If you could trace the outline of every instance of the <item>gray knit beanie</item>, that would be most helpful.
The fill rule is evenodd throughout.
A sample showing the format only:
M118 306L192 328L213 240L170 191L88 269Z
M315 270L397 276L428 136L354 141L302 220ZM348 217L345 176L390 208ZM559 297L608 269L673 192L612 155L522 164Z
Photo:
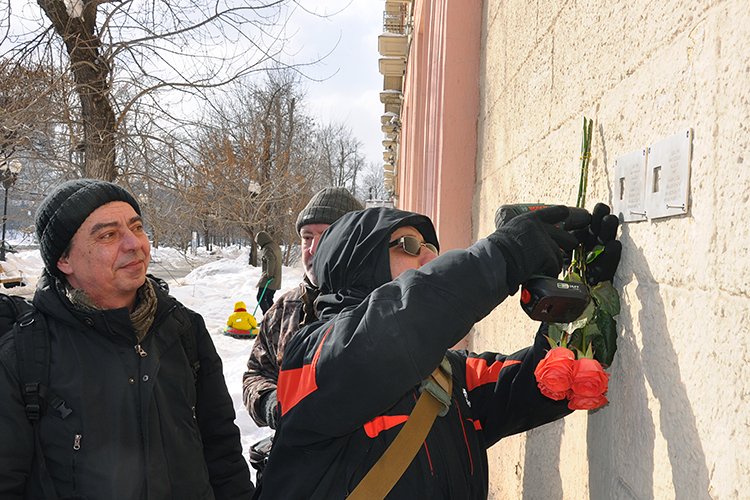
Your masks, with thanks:
M303 225L314 224L332 224L345 214L349 212L363 209L361 204L346 188L340 187L329 187L323 189L314 195L303 210L299 214L296 223L296 228L298 235Z
M78 179L65 182L59 186L46 197L37 210L35 221L36 233L40 248L40 252L47 270L51 274L59 276L57 263L74 235L89 215L98 208L113 201L121 201L130 204L137 213L141 216L141 211L137 201L130 193L123 188L115 184L95 179Z

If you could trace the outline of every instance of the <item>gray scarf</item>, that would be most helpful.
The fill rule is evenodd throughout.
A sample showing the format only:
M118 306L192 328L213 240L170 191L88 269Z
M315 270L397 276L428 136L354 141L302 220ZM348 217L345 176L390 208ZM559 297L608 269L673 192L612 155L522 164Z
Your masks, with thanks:
M137 291L135 310L130 315L131 322L136 334L138 342L142 341L153 322L155 313L157 306L157 299L152 284L148 278L145 282ZM81 289L74 289L65 281L65 291L67 296L73 305L81 309L95 311L104 309L95 303L88 293Z

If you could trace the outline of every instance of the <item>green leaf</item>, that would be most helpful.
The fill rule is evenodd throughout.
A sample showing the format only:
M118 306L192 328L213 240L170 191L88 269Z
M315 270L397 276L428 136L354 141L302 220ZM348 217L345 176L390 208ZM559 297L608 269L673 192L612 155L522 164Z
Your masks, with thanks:
M597 245L587 254L586 259L586 263L590 263L594 260L603 252L605 247L602 245Z
M549 336L546 336L545 334L545 338L547 339L551 349L555 349L556 348L560 346Z
M564 281L568 281L578 283L582 283L583 281L579 274L575 272L570 272L564 277Z
M595 359L604 365L606 364L605 362L607 354L607 349L606 344L602 335L598 335L591 339L592 346L594 351L594 359Z
M600 336L602 335L600 330L597 324L595 323L590 323L584 327L584 333L587 340L592 338L596 336Z
M568 347L572 349L583 350L583 329L578 329L570 334L568 341Z
M583 330L585 336L586 348L585 357L592 358L596 358L596 354L602 348L600 347L602 336L600 330L596 323L589 323ZM594 355L590 352L594 350Z
M584 327L591 322L595 314L596 310L596 306L593 301L590 301L588 305L584 311L579 318L572 322L566 325L563 329L567 332L573 332L578 329Z
M595 347L598 351L596 358L603 365L608 366L612 363L617 347L617 324L615 319L606 311L600 310L595 322L601 333L601 337L594 337L602 339L602 345L597 348L595 343Z
M563 331L559 324L551 323L548 328L548 337L551 342L555 342L557 344L553 347L557 347L560 343L563 333Z
M610 281L606 281L598 284L591 289L591 295L595 298L600 310L607 312L609 315L614 316L620 313L620 301L618 292L612 285Z

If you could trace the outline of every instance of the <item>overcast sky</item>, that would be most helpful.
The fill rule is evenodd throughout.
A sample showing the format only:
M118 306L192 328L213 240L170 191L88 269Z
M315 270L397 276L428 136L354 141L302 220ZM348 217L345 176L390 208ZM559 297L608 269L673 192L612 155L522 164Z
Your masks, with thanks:
M321 14L338 12L327 18L320 18L306 13L299 9L293 14L288 33L293 35L288 53L294 53L295 62L300 63L315 59L333 51L321 64L304 70L312 77L319 79L331 77L322 82L309 81L308 92L311 113L324 123L334 121L348 124L356 137L363 142L367 160L381 166L384 135L380 128L380 118L384 111L379 95L383 87L383 77L378 70L378 37L382 32L382 21L385 4L383 0L318 0L309 2L302 0L300 4Z

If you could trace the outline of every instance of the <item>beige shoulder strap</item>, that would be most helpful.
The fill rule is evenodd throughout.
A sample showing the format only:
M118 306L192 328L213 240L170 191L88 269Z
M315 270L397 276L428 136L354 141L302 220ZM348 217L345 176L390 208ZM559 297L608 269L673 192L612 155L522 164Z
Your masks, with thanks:
M381 457L349 496L347 500L383 500L403 474L416 455L428 434L437 415L445 405L428 390L424 390L408 419L397 436ZM452 376L439 367L431 374L430 379L438 385L447 394L449 402L452 392Z

